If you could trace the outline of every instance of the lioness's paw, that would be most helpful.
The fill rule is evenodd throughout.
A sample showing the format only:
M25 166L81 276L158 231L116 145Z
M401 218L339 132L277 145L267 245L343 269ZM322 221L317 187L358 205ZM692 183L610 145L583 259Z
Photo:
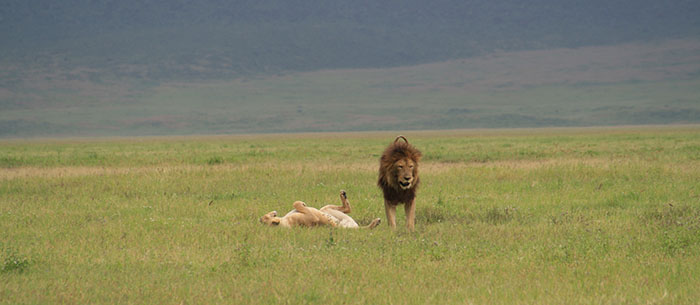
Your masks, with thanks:
M373 220L369 226L370 229L372 229L376 227L381 223L381 219L379 218L377 218Z
M345 190L341 190L340 193L341 197L345 199L347 199L347 195Z

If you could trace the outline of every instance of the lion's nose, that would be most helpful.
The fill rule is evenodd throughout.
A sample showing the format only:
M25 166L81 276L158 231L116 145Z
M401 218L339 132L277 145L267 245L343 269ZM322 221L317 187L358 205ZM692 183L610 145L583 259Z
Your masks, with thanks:
M413 178L411 177L404 177L405 182L406 181L409 181Z

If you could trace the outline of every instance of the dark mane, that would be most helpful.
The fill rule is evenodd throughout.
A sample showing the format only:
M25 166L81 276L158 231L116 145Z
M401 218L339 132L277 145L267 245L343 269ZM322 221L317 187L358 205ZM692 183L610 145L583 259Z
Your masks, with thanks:
M418 173L418 163L422 155L420 151L413 147L403 136L399 136L384 151L380 159L379 175L377 185L382 189L385 201L397 203L407 203L412 201L415 197L418 185L420 181ZM410 189L404 190L399 187L398 183L391 174L393 164L398 161L406 158L411 160L415 163L414 174L415 181ZM404 139L403 143L400 139Z

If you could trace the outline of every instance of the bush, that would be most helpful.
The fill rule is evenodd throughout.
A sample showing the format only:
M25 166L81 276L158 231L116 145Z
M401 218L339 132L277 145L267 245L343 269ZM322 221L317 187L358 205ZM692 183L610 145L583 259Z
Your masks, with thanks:
M29 259L23 256L18 254L17 252L12 249L6 249L3 254L4 257L2 265L0 268L0 273L6 273L13 272L22 273L27 270L30 264Z

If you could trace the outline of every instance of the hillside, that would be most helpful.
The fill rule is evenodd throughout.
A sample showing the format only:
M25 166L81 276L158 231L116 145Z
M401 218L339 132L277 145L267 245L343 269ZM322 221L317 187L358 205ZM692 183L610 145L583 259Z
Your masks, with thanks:
M188 134L389 129L418 129L695 123L700 119L698 101L700 16L700 3L693 1L553 1L455 1L322 1L276 0L254 1L191 0L117 1L107 0L25 1L9 0L0 4L0 137Z
M700 35L700 3L693 1L664 1L641 0L605 1L541 0L524 2L515 0L488 1L484 0L390 1L346 1L270 0L260 1L184 0L124 1L102 0L93 1L71 0L59 1L41 0L27 1L9 0L0 5L0 62L70 70L75 67L95 69L101 77L142 78L159 80L234 77L244 75L285 71L311 71L321 69L385 67L412 65L488 54L495 50L518 50L615 44L673 38L696 37Z
M383 130L615 125L700 123L700 40L676 40L653 44L639 44L494 53L486 56L404 67L373 69L337 69L222 80L142 83L113 80L92 80L90 70L76 70L71 78L58 74L33 73L34 78L22 84L22 90L3 91L4 110L0 115L0 137L49 136L222 134L233 133Z

